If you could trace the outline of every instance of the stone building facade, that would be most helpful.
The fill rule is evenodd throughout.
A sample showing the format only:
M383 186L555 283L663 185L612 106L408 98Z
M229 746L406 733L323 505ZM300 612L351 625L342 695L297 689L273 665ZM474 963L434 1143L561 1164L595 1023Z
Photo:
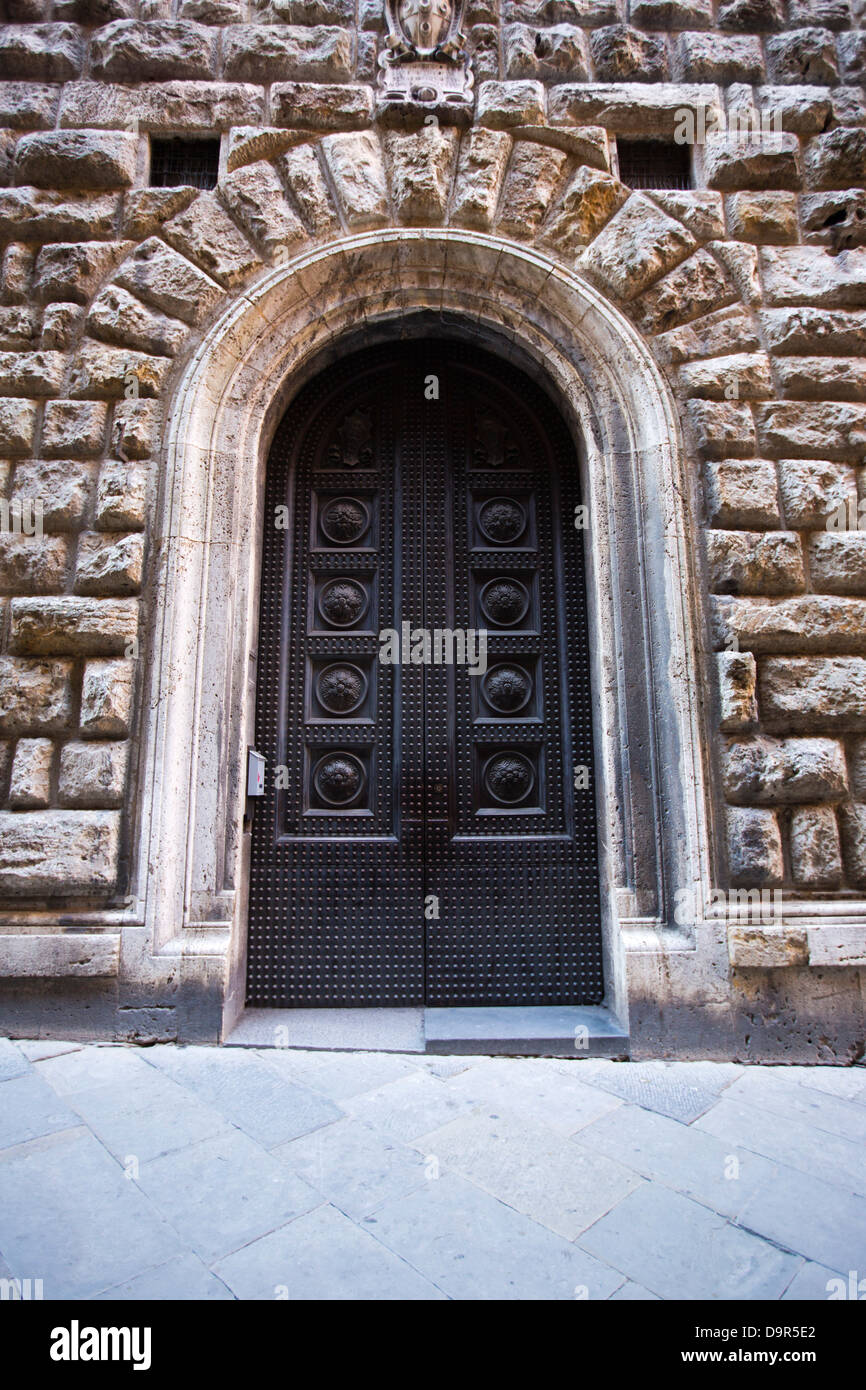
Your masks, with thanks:
M254 741L258 601L267 455L281 416L302 387L348 350L427 335L476 345L517 365L554 399L575 441L584 489L605 973L604 1003L588 1015L590 1043L621 1054L849 1062L863 1053L866 949L866 36L848 0L465 0L468 98L452 110L422 85L395 110L382 98L389 16L372 0L0 0L0 499L0 1028L13 1034L222 1041L245 1015L248 860L246 750ZM511 1050L543 1049L543 1023L515 1019ZM180 184L153 175L165 147L189 162ZM214 177L194 180L188 169L210 156Z

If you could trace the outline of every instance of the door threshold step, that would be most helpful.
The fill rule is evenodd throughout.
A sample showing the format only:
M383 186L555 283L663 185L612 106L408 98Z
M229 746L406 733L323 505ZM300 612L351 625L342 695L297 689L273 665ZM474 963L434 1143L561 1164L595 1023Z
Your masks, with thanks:
M305 1009L247 1008L223 1042L227 1046L344 1051L373 1051L451 1055L519 1055L622 1058L628 1055L628 1035L608 1007L576 1006L531 1006L411 1008L313 1008Z

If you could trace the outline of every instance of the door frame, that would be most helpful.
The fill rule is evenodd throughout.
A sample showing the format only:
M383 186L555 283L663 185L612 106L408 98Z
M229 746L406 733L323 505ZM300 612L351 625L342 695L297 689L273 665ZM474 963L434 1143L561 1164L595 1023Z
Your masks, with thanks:
M587 581L597 712L596 744L606 976L610 1008L625 1022L629 991L652 992L653 978L671 953L695 951L701 923L674 921L674 893L688 889L698 905L708 898L714 837L708 805L702 650L703 617L697 601L693 479L686 474L675 405L659 369L635 328L586 281L532 249L479 233L401 229L360 234L308 253L264 276L233 303L203 338L175 389L167 432L148 638L150 677L139 779L141 795L130 924L143 925L145 941L129 936L129 949L175 959L179 978L202 998L222 1000L224 1031L242 1014L245 972L246 852L242 828L245 750L251 738L264 470L274 430L294 394L351 339L370 344L423 325L417 314L434 314L437 332L464 337L508 358L546 385L572 432L591 513Z

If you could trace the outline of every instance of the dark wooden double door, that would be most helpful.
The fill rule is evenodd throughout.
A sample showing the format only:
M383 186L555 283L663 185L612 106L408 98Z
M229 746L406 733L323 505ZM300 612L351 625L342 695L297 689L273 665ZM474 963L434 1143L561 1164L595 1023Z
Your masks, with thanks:
M266 795L255 807L251 850L248 1001L261 1006L548 1005L599 1001L603 989L582 531L574 527L578 475L570 438L545 394L504 361L464 345L432 339L365 350L329 368L299 395L277 430L268 465L257 682L257 747L267 756ZM397 651L381 635L390 629L399 637ZM486 671L478 635L486 630Z

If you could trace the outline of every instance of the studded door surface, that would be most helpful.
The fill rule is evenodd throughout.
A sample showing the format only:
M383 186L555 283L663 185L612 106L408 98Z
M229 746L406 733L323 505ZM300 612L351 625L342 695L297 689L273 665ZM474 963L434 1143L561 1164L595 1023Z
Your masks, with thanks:
M326 371L295 401L277 433L268 467L257 701L257 745L267 758L267 795L256 808L252 837L248 1001L260 1005L319 1006L595 1003L603 992L591 734L591 701L580 530L575 530L576 467L566 430L540 389L502 361L454 343L424 341L365 351ZM400 634L401 663L382 663L380 634L390 628ZM424 650L418 629L428 634L430 662L405 661ZM486 671L483 647L471 633L486 631Z

